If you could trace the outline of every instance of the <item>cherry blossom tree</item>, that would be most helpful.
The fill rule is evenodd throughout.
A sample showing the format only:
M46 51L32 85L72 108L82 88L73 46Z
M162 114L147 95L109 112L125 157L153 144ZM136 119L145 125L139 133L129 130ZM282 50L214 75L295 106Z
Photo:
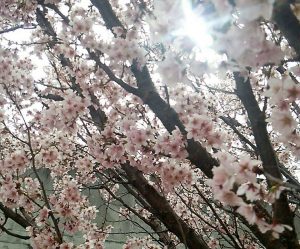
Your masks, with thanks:
M127 237L122 249L147 248L183 248L198 249L221 248L251 249L256 248L281 249L300 249L297 226L300 200L297 172L300 155L299 114L300 5L297 0L165 0L2 0L0 7L0 116L1 146L0 189L1 231L11 236L30 241L32 248L78 249L105 248L105 241L115 233L107 217L101 217L103 222L96 222L101 213L92 200L101 197L107 209L119 214L119 222L130 223L139 228L139 232L124 230ZM23 227L24 233L20 234L7 228L8 220ZM125 202L126 195L134 199L133 203ZM82 239L77 243L71 237L76 235ZM114 203L118 203L119 209L112 209ZM47 181L42 176L46 171Z

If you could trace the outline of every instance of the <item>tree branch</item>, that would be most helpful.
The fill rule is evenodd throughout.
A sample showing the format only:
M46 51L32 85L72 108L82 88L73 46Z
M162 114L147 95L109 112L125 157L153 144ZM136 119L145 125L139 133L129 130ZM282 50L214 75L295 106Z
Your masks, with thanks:
M275 21L282 33L288 41L290 46L293 47L299 58L300 54L300 41L299 43L300 35L300 25L299 21L293 13L290 5L291 1L289 0L276 0L274 4L273 13L273 20Z
M131 70L137 80L138 89L133 88L123 84L111 74L106 65L102 65L101 68L107 73L110 78L122 87L129 92L134 94L141 98L145 104L147 104L150 108L161 121L165 127L170 133L177 127L185 137L187 133L184 126L180 120L178 115L172 107L161 98L156 89L151 78L148 68L144 66L140 69L135 59L131 65ZM188 139L187 143L188 159L197 167L202 170L207 177L212 178L213 175L212 168L219 165L219 162L209 154L203 146L198 142L192 139ZM113 32L113 27L122 26L120 21L115 14L108 1L106 0L91 0L91 1L99 11L107 27ZM93 54L93 60L97 59ZM101 63L98 58L98 63Z
M265 118L265 115L260 109L253 93L249 78L245 79L238 72L234 72L234 77L236 84L236 91L237 95L240 99L244 106L247 112L250 121L256 144L263 166L265 173L269 175L278 180L282 180L282 177L279 166L279 162L270 140L267 130ZM275 222L281 224L285 224L290 225L293 229L293 231L289 231L285 230L284 235L287 240L285 243L291 248L300 248L295 230L293 219L293 215L289 207L286 194L283 192L273 205L273 217ZM267 179L268 183L270 187L277 184L276 182L270 179Z
M127 177L130 182L144 197L156 212L155 215L163 222L170 232L174 233L178 237L182 243L186 242L189 249L194 249L210 249L209 248L203 239L201 235L198 234L183 221L174 211L170 205L167 201L163 196L159 194L153 186L149 184L140 171L128 165L123 165L122 168L126 173Z

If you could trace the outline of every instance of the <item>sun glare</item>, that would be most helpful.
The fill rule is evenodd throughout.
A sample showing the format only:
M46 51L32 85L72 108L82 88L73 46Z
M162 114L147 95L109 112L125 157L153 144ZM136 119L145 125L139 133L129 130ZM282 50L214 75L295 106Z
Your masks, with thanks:
M182 0L182 6L184 14L184 19L181 26L181 30L180 33L189 37L196 43L197 47L201 48L202 49L208 48L212 45L213 41L212 37L209 33L207 27L208 26L204 19L200 16L195 13L190 3L190 1Z

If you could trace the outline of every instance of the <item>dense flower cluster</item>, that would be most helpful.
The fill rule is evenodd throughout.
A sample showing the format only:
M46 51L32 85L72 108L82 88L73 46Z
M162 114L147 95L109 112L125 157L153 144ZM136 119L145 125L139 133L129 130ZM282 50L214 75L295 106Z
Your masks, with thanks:
M235 162L233 157L228 154L223 153L219 155L219 157L222 164L218 167L213 169L214 173L213 179L209 180L209 184L212 188L214 193L214 197L226 205L237 207L237 212L245 217L250 224L256 224L260 230L264 233L271 230L275 238L279 238L279 233L283 232L286 229L292 229L290 226L282 224L268 224L263 217L259 217L256 212L252 203L259 200L264 200L271 203L275 202L276 198L279 198L281 192L285 188L275 188L268 192L265 189L263 185L257 183L257 179L255 171L260 162L256 160L252 160L247 157L241 158L239 162ZM245 199L242 198L244 195ZM235 189L237 189L235 193Z

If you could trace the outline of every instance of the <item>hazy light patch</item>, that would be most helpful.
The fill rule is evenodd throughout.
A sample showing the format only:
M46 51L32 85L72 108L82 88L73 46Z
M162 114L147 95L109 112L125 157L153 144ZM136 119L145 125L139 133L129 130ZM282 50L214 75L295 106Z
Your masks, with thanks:
M32 32L33 29L27 28L21 28L16 30L2 34L3 37L8 40L15 41L19 43L25 42L29 42L31 41L30 36Z
M43 53L41 59L34 55L31 55L32 61L35 67L32 71L31 74L36 82L37 81L44 79L48 77L48 74L47 74L45 69L50 66L47 56L44 54Z

